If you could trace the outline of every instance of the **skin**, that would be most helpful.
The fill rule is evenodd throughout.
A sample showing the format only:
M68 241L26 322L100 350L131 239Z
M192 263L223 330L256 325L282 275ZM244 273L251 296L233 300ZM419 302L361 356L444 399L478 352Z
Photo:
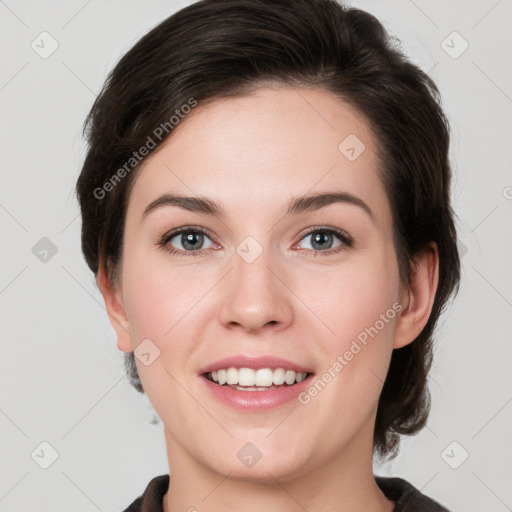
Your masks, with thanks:
M148 337L161 353L148 367L136 359L144 389L164 425L171 480L164 502L165 512L184 510L217 511L232 506L245 511L392 511L393 505L375 484L372 467L373 433L378 400L393 350L412 342L423 329L430 314L438 281L438 253L434 242L419 257L409 287L400 282L392 233L392 213L383 186L377 175L378 162L372 134L364 117L326 90L283 87L263 88L250 94L199 105L174 130L171 137L139 169L128 202L120 283L109 283L102 263L97 278L121 351L131 352ZM233 410L205 392L197 369L220 358L236 354L279 356L314 369L316 377L326 371L366 327L371 326L397 302L403 309L305 406L296 400L262 412ZM335 203L317 211L283 217L290 200L308 193L346 191L362 199L373 210L374 222L362 208L346 203ZM223 219L168 206L153 211L141 222L144 207L165 192L207 197L222 204L227 216ZM183 226L199 226L207 230L200 256L173 256L157 244L166 233ZM356 244L330 256L317 253L343 244L336 236L315 249L313 235L305 235L306 228L337 227L352 235ZM350 134L356 134L366 148L356 160L350 162L337 147ZM235 249L249 235L259 243L264 252L251 264L239 256ZM247 469L235 455L249 441L263 454L258 463ZM185 253L180 234L167 244Z

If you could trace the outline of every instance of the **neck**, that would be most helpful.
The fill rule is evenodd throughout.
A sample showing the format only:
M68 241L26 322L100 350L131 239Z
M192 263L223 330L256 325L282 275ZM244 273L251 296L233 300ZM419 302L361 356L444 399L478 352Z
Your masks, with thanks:
M247 479L230 477L230 471L220 474L191 456L174 440L169 432L165 430L168 458L170 465L170 480L169 489L164 498L164 512L191 511L212 512L225 509L232 509L234 504L245 512L254 512L263 510L289 512L300 510L311 512L392 512L395 504L388 500L376 484L373 472L372 460L373 446L366 440L374 438L366 432L359 432L358 437L339 453L310 466L291 477L274 477L269 470L261 479ZM367 446L360 446L366 441Z

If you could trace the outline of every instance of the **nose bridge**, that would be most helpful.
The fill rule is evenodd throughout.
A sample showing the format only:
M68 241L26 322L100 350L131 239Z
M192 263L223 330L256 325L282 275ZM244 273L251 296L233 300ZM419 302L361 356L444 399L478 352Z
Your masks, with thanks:
M225 294L222 312L222 322L226 325L236 323L248 330L255 331L269 324L286 324L291 321L292 314L291 293L282 281L285 280L285 275L279 275L285 272L278 256L273 253L268 244L264 246L253 237L248 236L235 249L232 261L234 268L229 274L230 281L225 288Z

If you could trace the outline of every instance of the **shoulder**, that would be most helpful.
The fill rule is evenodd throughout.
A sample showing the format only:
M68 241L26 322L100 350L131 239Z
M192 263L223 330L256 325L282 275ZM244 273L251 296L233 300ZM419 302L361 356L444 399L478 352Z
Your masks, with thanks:
M144 512L148 511L155 512L163 512L163 498L167 491L169 486L169 475L165 474L153 478L149 483L142 495L141 495L127 508L122 512Z
M375 476L376 483L388 499L395 501L395 507L393 512L448 512L450 511L437 502L426 496L404 479L396 477L383 477Z

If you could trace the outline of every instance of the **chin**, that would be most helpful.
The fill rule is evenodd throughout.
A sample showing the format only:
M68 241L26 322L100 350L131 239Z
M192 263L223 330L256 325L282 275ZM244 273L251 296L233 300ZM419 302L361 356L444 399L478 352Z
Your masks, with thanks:
M228 475L231 480L276 484L276 480L283 482L294 478L305 472L307 461L303 458L298 458L297 454L304 453L304 446L276 447L275 443L269 446L269 442L262 437L260 442L253 436L254 442L247 441L235 442L236 447L227 447L220 453L215 453L213 458L204 462L212 470L224 476Z

